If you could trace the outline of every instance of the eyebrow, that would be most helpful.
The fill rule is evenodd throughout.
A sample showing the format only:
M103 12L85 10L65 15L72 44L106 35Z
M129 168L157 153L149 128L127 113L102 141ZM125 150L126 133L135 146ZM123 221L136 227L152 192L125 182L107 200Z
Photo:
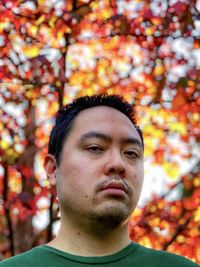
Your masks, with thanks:
M81 142L86 141L88 139L95 138L103 140L107 142L111 142L112 138L109 136L103 133L94 131L90 131L90 132L85 133L81 136L80 141ZM143 149L143 146L139 139L134 137L130 137L122 139L122 143L125 144L130 144L137 145Z
M82 135L80 139L80 141L85 141L85 140L94 138L101 139L107 142L110 142L111 141L111 137L110 137L107 135L99 132L91 131L89 132L88 132Z

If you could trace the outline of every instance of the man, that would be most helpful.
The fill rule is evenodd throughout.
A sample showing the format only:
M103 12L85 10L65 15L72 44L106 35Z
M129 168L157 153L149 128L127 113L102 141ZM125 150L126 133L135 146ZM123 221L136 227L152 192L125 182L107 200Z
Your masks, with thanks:
M103 266L112 267L116 266L147 267L194 267L198 265L182 257L170 253L152 250L141 246L131 241L128 232L128 220L137 205L143 184L143 153L144 147L142 133L136 123L132 106L117 95L96 95L91 97L83 97L76 100L58 113L55 125L50 136L49 152L45 159L44 167L50 181L56 181L61 217L61 226L58 235L47 245L40 246L20 255L4 261L0 265L2 267L62 267L85 266Z

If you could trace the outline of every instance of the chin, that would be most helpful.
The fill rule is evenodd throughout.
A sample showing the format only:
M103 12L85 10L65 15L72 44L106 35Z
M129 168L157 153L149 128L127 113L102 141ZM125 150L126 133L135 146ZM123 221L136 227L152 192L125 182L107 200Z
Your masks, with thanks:
M130 216L132 212L130 209L129 209L124 205L119 205L119 203L116 205L112 203L113 204L107 205L105 206L107 207L100 207L102 208L97 211L92 213L91 212L88 219L91 221L91 225L96 229L94 230L102 233L103 232L107 232L114 229L118 228L123 225L127 221Z

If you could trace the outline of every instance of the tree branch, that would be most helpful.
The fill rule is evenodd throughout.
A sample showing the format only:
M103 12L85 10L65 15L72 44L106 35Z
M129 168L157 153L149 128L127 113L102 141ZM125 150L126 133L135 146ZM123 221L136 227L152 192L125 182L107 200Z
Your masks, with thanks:
M183 225L179 225L176 230L176 231L170 240L164 244L162 249L164 250L168 250L167 249L176 239L187 226L189 223L192 217L193 216L190 216Z
M8 231L9 231L8 238L10 242L10 251L12 256L15 255L14 243L14 239L12 223L10 212L10 209L8 201L8 168L7 164L3 164L4 170L4 177L3 182L4 180L3 195L3 199L5 214L6 219L7 223Z

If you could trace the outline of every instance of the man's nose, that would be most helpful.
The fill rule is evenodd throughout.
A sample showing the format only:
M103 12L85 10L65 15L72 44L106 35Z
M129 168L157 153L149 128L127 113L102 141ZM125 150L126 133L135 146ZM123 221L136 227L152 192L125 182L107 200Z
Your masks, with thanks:
M123 177L124 177L125 173L125 164L121 154L120 151L111 151L108 153L108 157L107 157L104 169L106 175L115 174L117 174Z

